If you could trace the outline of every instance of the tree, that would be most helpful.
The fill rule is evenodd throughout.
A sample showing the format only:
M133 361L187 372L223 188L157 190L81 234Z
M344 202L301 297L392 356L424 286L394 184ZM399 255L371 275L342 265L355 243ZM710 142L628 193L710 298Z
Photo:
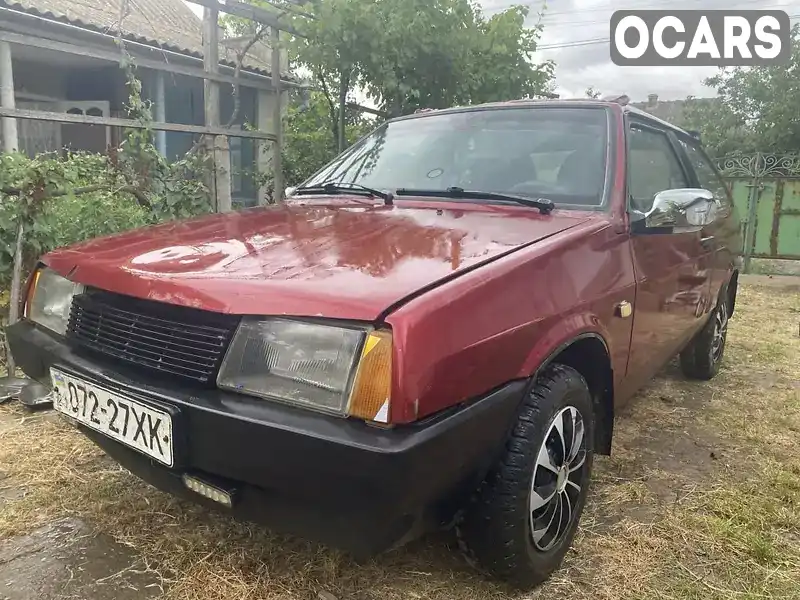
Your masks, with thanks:
M363 57L373 52L373 39L380 34L374 16L375 0L324 0L314 4L314 19L298 19L299 27L308 38L298 40L295 46L296 59L310 71L326 102L333 135L340 151L347 146L345 127L348 96L359 80Z
M473 37L470 55L464 73L468 74L466 100L471 103L478 103L538 97L552 92L555 64L551 61L535 65L533 58L542 29L541 24L529 29L524 25L530 10L524 6L517 6L494 15L488 21L477 15L477 33Z
M706 149L711 155L720 157L729 154L754 152L758 150L758 145L753 134L742 117L734 112L731 107L720 98L700 98L688 97L685 103L681 120L675 124L687 129L700 132Z
M585 90L585 94L586 98L595 99L597 99L601 97L601 92L597 90L592 86L590 86Z
M800 28L796 25L792 31L793 42L789 65L773 65L723 70L717 75L706 80L706 84L717 89L720 103L703 105L689 102L690 108L687 121L695 123L709 145L719 154L729 153L734 151L787 153L800 152L800 43Z
M541 28L526 28L524 24L528 11L526 7L513 7L486 20L469 0L382 0L374 3L374 21L379 22L381 34L371 41L371 53L363 54L361 63L362 83L374 101L392 116L407 114L422 108L444 108L450 106L533 97L548 91L553 74L553 63L534 64L532 59Z
M335 157L338 152L337 141L331 136L329 108L328 100L322 92L312 92L306 103L295 102L289 106L284 141L284 168L287 184L297 185L309 177L316 171ZM374 127L374 122L363 117L355 111L346 111L346 139L355 140L361 137Z
M526 28L524 22L528 12L525 7L514 7L486 19L470 0L320 0L313 5L314 19L298 19L294 25L308 37L295 44L295 57L311 74L326 101L332 129L341 150L347 143L344 127L348 97L357 86L366 90L372 100L391 116L408 114L422 108L441 108L457 105L531 97L545 93L550 89L553 73L553 63L535 64L532 59L541 28Z

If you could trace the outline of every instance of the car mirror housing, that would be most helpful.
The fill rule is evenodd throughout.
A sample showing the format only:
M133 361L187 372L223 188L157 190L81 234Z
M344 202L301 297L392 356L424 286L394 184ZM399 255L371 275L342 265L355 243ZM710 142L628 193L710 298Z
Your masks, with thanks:
M694 188L666 190L656 194L651 208L644 216L644 228L648 230L653 229L697 227L703 227L715 221L717 205L713 193L704 189Z

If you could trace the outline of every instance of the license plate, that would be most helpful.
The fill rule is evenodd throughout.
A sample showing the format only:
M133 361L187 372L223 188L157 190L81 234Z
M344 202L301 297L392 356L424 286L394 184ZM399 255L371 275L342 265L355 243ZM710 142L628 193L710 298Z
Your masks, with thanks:
M117 393L55 369L51 368L51 377L53 385L53 405L56 410L113 439L137 450L168 466L173 466L173 441L172 420L169 414Z

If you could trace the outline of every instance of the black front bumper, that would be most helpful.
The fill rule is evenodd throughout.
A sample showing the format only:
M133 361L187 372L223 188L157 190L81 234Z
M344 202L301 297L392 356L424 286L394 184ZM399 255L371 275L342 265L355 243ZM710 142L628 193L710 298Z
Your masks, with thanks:
M49 367L55 366L143 402L169 409L174 414L175 466L171 469L101 434L81 426L83 432L129 470L160 489L207 504L211 503L186 489L180 476L184 473L207 476L237 489L233 510L212 504L241 518L261 522L278 531L294 534L364 556L380 552L452 517L462 497L474 489L503 448L526 383L519 381L508 383L489 394L420 423L388 429L375 428L355 420L334 418L300 409L218 390L195 390L153 382L139 372L87 356L24 320L6 329L15 360L27 375L49 385Z

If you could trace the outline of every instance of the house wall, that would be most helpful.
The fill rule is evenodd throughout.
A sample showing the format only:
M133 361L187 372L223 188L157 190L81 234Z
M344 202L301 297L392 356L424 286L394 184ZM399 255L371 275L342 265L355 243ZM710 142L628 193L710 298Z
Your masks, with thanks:
M58 67L42 63L34 63L22 60L17 60L12 58L12 62L15 92L18 98L23 98L29 94L57 99L66 99L66 82L68 71L62 67Z
M101 115L115 116L123 113L127 97L124 74L116 65L98 67L82 65L56 64L22 58L12 61L17 104L19 108L60 112L68 110L69 103L96 102L103 106ZM17 120L21 150L32 156L38 153L58 150L64 147L103 153L109 143L117 143L115 128L91 125L55 123L43 121Z
M66 99L77 101L87 101L106 100L110 102L112 114L119 115L124 112L128 97L125 81L125 74L117 65L107 67L74 69L69 70L66 85Z
M59 99L65 96L65 75L63 70L46 64L42 65L14 59L12 53L12 68L15 92L15 100L17 108L35 110L53 110L53 103L47 99ZM57 149L61 146L61 128L59 124L41 121L21 120L17 121L17 133L19 149L30 156Z
M124 116L128 95L124 73L115 63L104 66L54 65L39 61L16 59L14 63L15 90L21 107L42 110L63 110L63 104L49 104L46 100L83 102L88 101L108 101L111 116ZM232 192L236 206L255 205L267 191L259 188L257 172L269 172L271 165L271 144L250 139L231 138ZM20 120L20 141L27 137L27 151L32 154L55 150L68 143L75 149L105 150L106 137L101 126L74 125ZM203 79L168 73L164 74L165 120L174 123L204 125ZM240 110L234 125L254 127L272 132L273 96L270 92L242 86L240 90ZM180 158L193 146L196 136L188 133L166 132L166 158L173 160ZM226 125L235 109L231 85L222 84L220 92L220 122ZM142 70L143 97L156 102L155 72ZM117 128L109 128L114 130L110 138L112 144L119 143ZM92 138L91 148L81 148L80 142Z

